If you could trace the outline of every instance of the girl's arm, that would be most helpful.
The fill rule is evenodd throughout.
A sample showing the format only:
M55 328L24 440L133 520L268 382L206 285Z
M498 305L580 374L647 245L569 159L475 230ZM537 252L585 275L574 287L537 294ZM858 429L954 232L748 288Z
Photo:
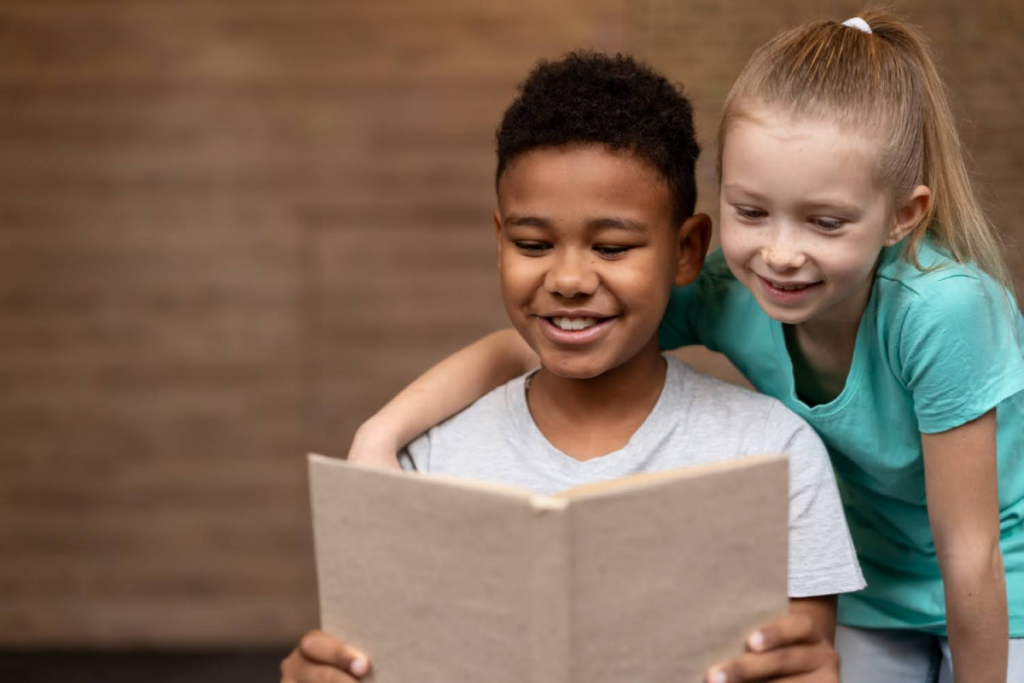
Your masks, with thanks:
M948 635L957 680L1005 683L1007 674L1008 640L1008 619L1004 569L1000 546L1000 516L997 478L996 421L993 409L978 419L951 430L936 434L922 434L928 513L944 585Z
M420 434L466 407L493 389L538 365L538 357L514 329L506 329L491 334L439 362L408 386L358 429L348 455L349 460L383 467L398 468L397 453L403 446Z

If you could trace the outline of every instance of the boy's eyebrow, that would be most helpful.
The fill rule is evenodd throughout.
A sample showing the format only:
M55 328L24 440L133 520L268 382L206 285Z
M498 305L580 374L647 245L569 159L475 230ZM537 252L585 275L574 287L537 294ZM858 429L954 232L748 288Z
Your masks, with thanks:
M649 233L649 228L644 222L630 218L618 217L602 217L588 220L587 223L588 228L593 229L611 228L624 230L646 234Z
M528 226L545 228L550 227L550 221L538 216L523 214L510 213L504 218L503 222L508 226Z
M643 222L632 218L608 216L588 219L585 224L589 230L610 229L619 229L646 234L650 232L648 226ZM510 213L503 220L506 226L526 226L544 228L551 228L551 222L547 219L534 215Z

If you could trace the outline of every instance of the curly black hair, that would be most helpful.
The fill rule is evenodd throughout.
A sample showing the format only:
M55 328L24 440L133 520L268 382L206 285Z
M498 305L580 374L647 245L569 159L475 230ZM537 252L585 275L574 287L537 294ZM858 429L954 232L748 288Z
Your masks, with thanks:
M666 180L673 199L673 218L678 224L693 215L696 199L695 164L700 152L693 125L692 106L680 89L649 67L628 56L575 51L556 61L540 61L519 88L519 95L506 111L496 134L498 163L496 173L496 184L513 158L537 148L565 146L576 143L601 143L614 150L626 149L653 166Z

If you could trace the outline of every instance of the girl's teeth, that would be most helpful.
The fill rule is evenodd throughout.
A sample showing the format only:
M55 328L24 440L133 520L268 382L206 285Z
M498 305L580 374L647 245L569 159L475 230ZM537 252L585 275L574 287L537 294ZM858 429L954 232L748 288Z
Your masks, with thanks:
M806 288L809 285L783 285L777 284L774 286L778 289L785 291L801 290Z
M559 329L566 331L577 331L586 329L596 324L595 318L578 318L556 317L551 320Z

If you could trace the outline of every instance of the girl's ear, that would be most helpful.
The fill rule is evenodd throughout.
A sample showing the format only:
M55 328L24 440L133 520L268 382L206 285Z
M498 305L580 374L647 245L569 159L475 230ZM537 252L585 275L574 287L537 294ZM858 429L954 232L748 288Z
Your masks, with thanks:
M896 244L931 215L932 207L932 199L930 189L922 184L913 189L901 206L898 207L892 227L885 243L887 247Z
M674 283L678 286L684 286L695 280L702 269L710 241L712 226L710 217L706 214L701 213L693 216L686 220L679 228L679 258Z

